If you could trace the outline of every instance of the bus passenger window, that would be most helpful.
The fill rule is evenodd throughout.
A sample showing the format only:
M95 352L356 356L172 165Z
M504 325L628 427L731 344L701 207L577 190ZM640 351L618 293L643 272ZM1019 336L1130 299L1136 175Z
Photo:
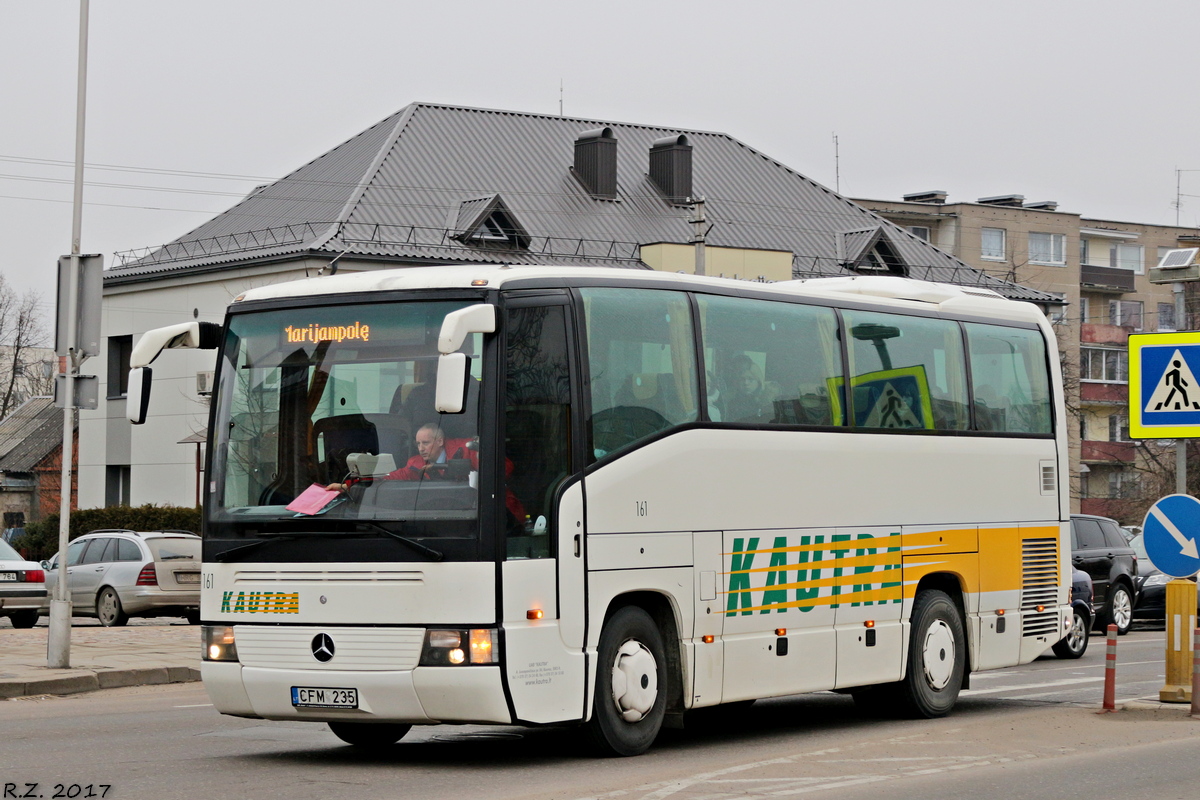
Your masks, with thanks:
M909 316L852 311L845 311L844 315L849 347L854 420L857 427L887 429L967 430L969 424L964 355L960 328L956 322Z
M690 310L686 294L659 290L591 288L582 290L587 326L587 343L591 388L592 416L588 423L593 458L601 458L671 426L698 419L698 384Z
M708 398L707 408L710 421L756 424L841 425L842 419L830 397L831 380L841 378L841 361L835 313L831 309L790 303L702 295L698 299L703 340Z
M1051 400L1045 342L1038 331L967 322L966 327L971 363L972 386L977 430L1006 433L1051 434Z

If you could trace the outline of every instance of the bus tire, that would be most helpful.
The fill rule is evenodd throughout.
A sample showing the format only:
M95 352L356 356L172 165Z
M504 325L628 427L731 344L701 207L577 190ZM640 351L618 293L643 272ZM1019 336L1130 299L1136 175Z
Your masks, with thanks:
M931 718L944 716L952 710L962 685L966 664L966 640L962 618L957 606L947 593L938 590L925 590L917 595L912 614L907 675L899 684L899 709L908 716Z
M371 723L329 722L328 725L332 733L344 742L357 747L368 749L387 747L396 743L408 733L412 726L408 724L390 723Z
M639 607L625 606L612 615L600 634L593 714L586 728L595 749L604 756L629 756L641 754L649 748L657 736L665 716L667 682L665 649L660 631L648 613Z

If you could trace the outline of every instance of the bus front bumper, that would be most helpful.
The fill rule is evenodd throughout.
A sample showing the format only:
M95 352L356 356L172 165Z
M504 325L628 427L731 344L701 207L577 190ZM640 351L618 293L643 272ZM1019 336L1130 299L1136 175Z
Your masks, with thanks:
M249 667L236 662L203 661L201 667L202 680L216 710L227 715L275 720L388 722L418 724L461 723L508 723L512 721L506 700L499 667L418 667L412 670L392 671L355 671L303 670ZM298 708L292 705L292 687L357 689L358 709Z

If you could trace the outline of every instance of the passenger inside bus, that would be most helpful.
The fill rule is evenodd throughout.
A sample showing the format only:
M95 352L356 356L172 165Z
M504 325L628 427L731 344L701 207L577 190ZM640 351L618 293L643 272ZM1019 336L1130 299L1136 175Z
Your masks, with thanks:
M782 392L778 384L765 381L762 368L744 353L734 356L731 360L730 378L727 382L725 394L725 420L735 422L770 421L774 416L774 402Z

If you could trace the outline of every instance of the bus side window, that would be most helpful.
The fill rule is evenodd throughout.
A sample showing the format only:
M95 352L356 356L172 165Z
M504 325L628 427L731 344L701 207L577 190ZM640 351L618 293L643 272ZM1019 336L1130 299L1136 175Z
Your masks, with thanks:
M1051 434L1051 402L1045 343L1038 331L966 322L977 430L1007 433Z
M830 385L842 376L836 316L832 309L798 304L713 296L698 297L709 398L709 416L712 421L757 424L766 423L796 425L839 425L843 422L830 397Z
M698 384L690 308L685 294L671 291L592 288L582 290L587 326L588 364L591 386L592 416L588 423L593 459L597 459L672 426L698 419Z
M505 457L512 465L512 471L506 480L506 490L515 494L529 519L509 520L507 558L544 558L552 555L550 530L555 492L559 484L569 474L571 461L571 393L564 305L509 309L504 327L506 338L506 368L504 410L504 435Z

